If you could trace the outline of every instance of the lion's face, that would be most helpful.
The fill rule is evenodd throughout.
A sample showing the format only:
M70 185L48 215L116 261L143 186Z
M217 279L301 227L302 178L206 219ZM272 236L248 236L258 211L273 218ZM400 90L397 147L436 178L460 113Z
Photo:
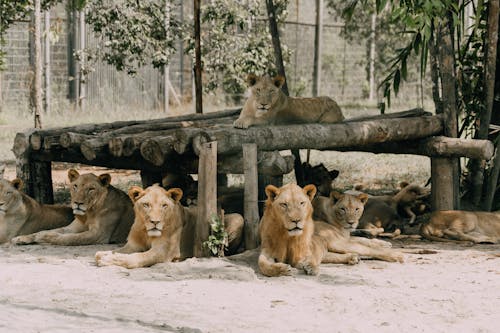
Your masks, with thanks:
M4 179L0 179L0 215L2 216L6 214L10 210L18 205L22 200L22 196L19 191L22 186L22 181L19 179L15 179L10 182Z
M395 199L401 204L406 204L413 203L420 199L422 199L430 195L430 190L415 184L409 184L405 182L400 183L401 190L395 195Z
M364 210L364 206L368 199L368 195L364 193L355 196L348 194L343 194L333 191L330 195L330 203L331 207L329 209L334 216L336 221L345 229L349 230L353 230L357 228L360 219L362 215Z
M102 202L106 197L111 178L110 174L104 174L97 176L91 173L80 175L75 169L70 169L68 173L70 184L71 206L75 215L84 215L98 203Z
M306 185L303 189L295 184L288 184L279 188L269 184L266 188L266 192L268 199L268 204L272 205L274 210L280 218L281 222L288 233L289 236L298 236L302 234L305 227L308 222L312 221L312 206L311 201L316 193L316 187L313 185Z
M250 87L252 95L254 96L254 101L256 112L256 116L264 114L270 110L272 106L276 103L280 96L281 92L281 88L285 82L283 76L277 76L273 78L266 76L258 77L252 74L250 74L247 79L247 81Z
M148 237L160 237L166 230L168 224L172 222L176 207L178 205L183 193L181 189L177 188L168 189L168 191L156 184L145 189L135 186L131 187L128 192L130 197L134 203L134 210L137 217L141 217L141 220L144 224Z

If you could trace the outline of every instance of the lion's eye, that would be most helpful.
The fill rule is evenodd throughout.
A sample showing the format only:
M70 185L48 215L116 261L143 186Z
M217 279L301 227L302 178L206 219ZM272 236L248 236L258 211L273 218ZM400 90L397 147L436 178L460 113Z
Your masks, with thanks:
M95 190L95 188L90 188L86 191L90 194L93 193Z
M358 208L356 208L355 211L357 212L361 209Z
M280 206L284 209L288 208L287 207L287 203L280 203Z
M145 209L149 209L150 205L149 203L144 203L142 204Z
M165 209L168 207L168 204L164 203L163 205L162 203L162 208Z
M7 191L6 194L8 196L12 195L13 192L11 191Z
M340 208L340 212L343 214L347 213L346 212L346 209L344 208Z
M76 184L74 185L73 186L73 190L75 190L76 191L78 187Z
M303 201L299 203L301 204L299 205L304 206L305 205L305 201Z

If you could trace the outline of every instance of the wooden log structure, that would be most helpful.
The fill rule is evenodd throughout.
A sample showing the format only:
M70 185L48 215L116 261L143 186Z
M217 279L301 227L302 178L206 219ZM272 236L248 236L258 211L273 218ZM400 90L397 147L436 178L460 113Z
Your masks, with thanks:
M236 109L204 114L195 114L141 121L124 121L102 124L91 124L40 130L31 129L16 135L13 150L17 159L17 176L26 181L28 194L38 196L44 202L50 202L51 193L40 194L41 189L51 186L50 172L42 171L41 167L50 169L50 162L55 161L86 164L118 169L139 169L144 179L159 180L162 174L173 172L198 173L198 165L201 148L206 142L217 141L217 169L219 174L234 173L244 173L243 144L256 144L258 151L258 169L260 189L269 182L279 184L283 175L292 170L294 161L292 156L281 156L278 151L293 149L308 149L350 151L366 151L380 153L416 154L439 158L463 156L488 160L493 155L493 145L490 141L443 137L443 118L418 109L398 113L350 119L336 124L311 124L280 126L266 126L252 127L245 130L233 128L232 123L240 111Z

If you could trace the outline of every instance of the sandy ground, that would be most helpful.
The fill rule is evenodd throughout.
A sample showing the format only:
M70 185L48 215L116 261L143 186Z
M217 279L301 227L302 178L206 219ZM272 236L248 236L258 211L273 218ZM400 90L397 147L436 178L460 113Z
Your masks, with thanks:
M500 319L500 245L484 245L468 246L414 241L394 242L394 247L437 249L436 254L407 254L404 264L365 260L356 266L322 265L319 276L308 276L296 271L292 277L266 278L256 271L256 251L226 259L190 259L179 263L159 264L149 268L130 270L118 267L96 267L93 254L98 250L113 249L116 245L61 247L41 245L0 247L0 332L282 332L497 332Z

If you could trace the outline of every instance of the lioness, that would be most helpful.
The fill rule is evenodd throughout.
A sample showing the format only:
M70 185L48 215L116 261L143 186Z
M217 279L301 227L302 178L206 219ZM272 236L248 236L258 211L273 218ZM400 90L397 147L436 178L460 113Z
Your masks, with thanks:
M61 227L68 225L74 218L71 208L63 205L43 205L20 191L22 187L22 181L16 178L10 182L0 178L0 243L9 242L14 236L23 235L39 231Z
M250 87L250 95L243 107L239 117L234 123L234 127L241 128L247 128L254 125L295 124L306 123L334 123L342 121L344 117L339 106L335 101L328 97L303 98L286 96L281 89L285 81L284 77L278 75L273 78L266 76L258 77L250 73L247 78L247 82Z
M291 275L291 266L304 270L307 275L314 275L318 274L320 263L341 263L354 264L358 262L358 255L351 253L341 254L328 252L332 242L328 235L323 237L315 233L315 223L312 218L313 210L311 202L316 193L316 187L311 184L301 188L295 184L288 184L278 188L272 185L268 185L265 190L267 195L264 212L260 225L261 247L258 264L261 273L268 276ZM324 224L325 231L333 227Z
M391 244L382 240L359 237L351 237L350 232L356 228L363 213L364 206L368 199L368 195L362 193L356 196L348 194L342 194L332 190L330 197L317 196L312 202L314 209L314 219L318 221L323 221L334 227L326 229L323 224L316 224L317 232L320 236L329 239L329 250L334 252L343 253L355 253L361 255L392 262L403 262L403 254L389 248Z
M98 251L95 256L98 266L116 265L128 268L134 268L150 266L157 263L174 261L193 256L194 228L197 217L197 207L184 207L180 203L183 193L181 189L175 188L167 190L156 184L145 189L135 186L131 187L128 193L134 204L135 220L130 232L125 246L115 251ZM244 220L240 214L226 214L224 220L226 230L228 234L228 247L234 251L241 241Z
M421 235L429 240L438 241L462 241L478 243L500 243L500 211L492 212L458 211L449 210L447 211L437 211L432 213L429 220L422 225L420 231Z
M134 216L132 203L126 193L110 185L111 177L108 173L97 176L91 173L81 175L74 169L69 169L68 174L70 185L71 204L75 218L71 224L65 227L35 233L17 237L12 239L12 243L20 245L36 243L48 243L58 245L84 245L104 243L117 243L124 242L133 222Z

